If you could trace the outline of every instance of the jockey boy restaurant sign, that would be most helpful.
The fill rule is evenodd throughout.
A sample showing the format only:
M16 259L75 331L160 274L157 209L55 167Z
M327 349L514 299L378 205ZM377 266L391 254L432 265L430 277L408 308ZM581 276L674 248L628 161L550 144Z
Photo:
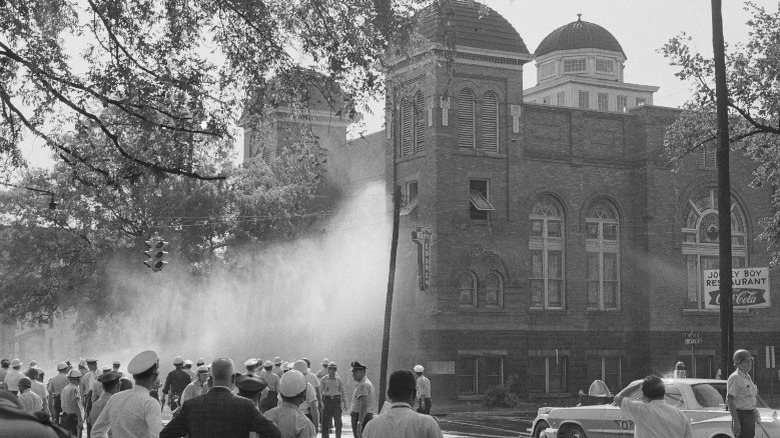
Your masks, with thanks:
M732 287L733 309L765 308L771 307L770 292L769 268L764 267L760 268L741 268L732 270ZM706 298L705 309L718 309L720 304L719 281L719 270L704 270L704 290Z

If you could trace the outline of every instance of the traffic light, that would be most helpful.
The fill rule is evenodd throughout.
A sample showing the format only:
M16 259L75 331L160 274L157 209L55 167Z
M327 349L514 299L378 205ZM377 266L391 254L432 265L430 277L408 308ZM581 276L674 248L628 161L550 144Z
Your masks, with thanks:
M168 242L163 240L156 234L148 240L144 242L148 249L143 253L149 258L143 263L154 272L160 272L168 263L165 259L168 247Z

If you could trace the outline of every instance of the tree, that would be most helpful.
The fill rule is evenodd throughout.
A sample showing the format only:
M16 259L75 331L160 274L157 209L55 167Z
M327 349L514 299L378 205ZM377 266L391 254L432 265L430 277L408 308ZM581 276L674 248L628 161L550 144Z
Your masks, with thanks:
M780 208L780 4L777 12L769 12L749 1L744 8L754 16L748 23L752 27L747 45L738 44L726 54L727 79L729 92L729 131L732 150L739 150L757 163L754 183L755 187L768 186L774 189L773 205ZM712 60L692 51L688 44L690 40L684 33L669 41L661 50L672 65L680 68L676 76L693 84L694 96L685 106L681 116L670 126L665 138L665 145L674 162L694 151L705 149L716 151L717 126L715 112L714 66ZM764 232L760 235L774 248L772 264L780 261L780 212L763 220Z
M146 149L131 149L132 140L122 136L121 128L132 127L136 135L153 140L163 136L173 144L190 144L197 147L232 139L232 124L243 109L260 110L269 77L289 77L299 82L306 80L293 74L302 65L313 67L338 80L350 95L380 92L382 86L377 68L390 38L410 16L412 0L307 0L298 2L241 0L165 1L137 0L43 0L32 3L19 0L0 1L0 155L10 168L25 165L18 146L32 135L42 138L64 163L76 169L83 178L96 178L105 184L116 184L135 177L139 171L150 171L207 180L225 179L226 174L194 165L186 148L164 149L152 140ZM109 147L116 152L110 162L85 155L62 141L62 135L87 122L97 129ZM74 53L73 44L84 46L80 53ZM116 172L117 167L129 173Z

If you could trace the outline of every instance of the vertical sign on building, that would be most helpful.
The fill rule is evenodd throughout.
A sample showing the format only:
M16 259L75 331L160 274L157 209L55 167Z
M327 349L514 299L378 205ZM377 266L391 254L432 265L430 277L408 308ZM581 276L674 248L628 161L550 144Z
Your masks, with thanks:
M417 227L416 230L412 231L412 239L418 246L418 269L419 289L423 291L427 290L430 282L430 245L432 241L433 235L430 228L426 227Z

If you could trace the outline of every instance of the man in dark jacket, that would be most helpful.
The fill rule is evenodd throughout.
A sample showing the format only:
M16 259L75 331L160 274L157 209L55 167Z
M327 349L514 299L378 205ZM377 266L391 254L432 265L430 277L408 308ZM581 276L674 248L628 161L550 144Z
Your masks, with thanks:
M260 438L279 438L281 434L278 428L258 411L250 400L236 396L231 393L235 381L233 361L227 358L219 358L212 363L211 372L213 380L213 386L207 394L186 400L179 412L163 430L160 434L160 438L178 438L188 435L192 438L209 437L218 436L228 438L246 438L250 432L257 432Z
M173 362L175 369L168 373L162 390L163 394L161 402L164 406L166 397L169 396L169 405L172 412L180 406L179 400L185 388L191 381L190 376L182 369L183 365L183 359L177 356Z

